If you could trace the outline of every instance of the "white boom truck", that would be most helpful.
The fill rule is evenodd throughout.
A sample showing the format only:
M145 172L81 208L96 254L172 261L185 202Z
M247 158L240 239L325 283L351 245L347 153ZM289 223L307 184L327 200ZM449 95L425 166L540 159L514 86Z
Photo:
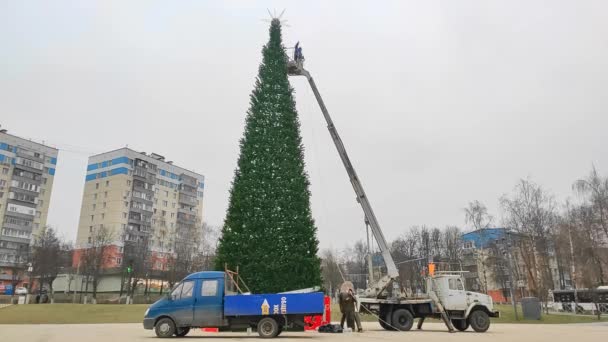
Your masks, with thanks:
M365 290L364 295L360 299L360 303L368 313L372 313L378 316L380 325L385 329L406 331L411 329L415 318L419 318L418 323L419 330L426 317L442 318L451 333L456 329L463 332L470 326L477 332L486 332L490 325L490 317L499 317L499 313L493 309L493 302L490 296L465 290L461 274L439 273L429 275L426 282L426 292L423 296L415 297L407 297L399 280L399 272L391 255L388 245L360 181L348 156L346 150L313 79L308 71L304 69L304 59L300 49L297 45L293 58L288 61L288 75L293 76L306 76L327 123L327 127L350 179L351 183L384 259L388 274Z

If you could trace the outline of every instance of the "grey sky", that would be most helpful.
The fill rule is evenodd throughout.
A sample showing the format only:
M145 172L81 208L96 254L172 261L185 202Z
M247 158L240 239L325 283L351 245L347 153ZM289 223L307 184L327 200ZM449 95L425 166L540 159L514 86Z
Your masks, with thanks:
M486 203L493 214L499 217L498 196L511 190L519 178L528 177L552 191L559 200L571 195L571 182L586 175L594 162L602 174L608 173L608 156L606 152L608 57L608 4L604 1L405 1L383 2L327 1L51 1L0 1L0 123L13 134L44 141L61 149L48 222L60 229L68 239L75 239L88 155L125 146L164 155L181 166L203 173L207 178L204 213L209 224L222 224L246 111L261 55L261 48L268 38L267 8L285 11L284 44L302 43L307 68L315 78L389 240L413 225L463 225L463 208L474 198ZM310 90L304 79L293 79L313 197L313 210L322 247L339 247L365 236L362 214Z

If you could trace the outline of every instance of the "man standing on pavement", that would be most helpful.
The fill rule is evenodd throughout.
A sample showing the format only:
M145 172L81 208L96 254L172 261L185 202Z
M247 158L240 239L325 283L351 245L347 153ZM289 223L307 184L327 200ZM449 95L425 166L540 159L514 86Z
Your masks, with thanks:
M348 294L352 299L353 305L353 309L354 307L352 314L357 326L358 332L363 332L362 326L359 314L359 302L358 298L354 293L352 289L349 289L349 293ZM353 325L353 329L354 331L354 327Z

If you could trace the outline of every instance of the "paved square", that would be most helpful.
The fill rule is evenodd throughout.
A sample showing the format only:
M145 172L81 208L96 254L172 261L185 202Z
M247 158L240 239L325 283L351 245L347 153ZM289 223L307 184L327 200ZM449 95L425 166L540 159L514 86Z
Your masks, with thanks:
M278 337L275 341L323 341L327 342L336 341L397 341L450 342L490 341L495 342L506 341L513 342L538 341L563 342L583 341L587 342L596 341L608 341L608 323L555 325L503 324L493 324L487 333L476 333L471 331L448 334L443 324L433 323L425 324L425 330L421 331L413 330L409 332L390 332L382 330L376 323L364 323L365 333L325 334L314 332L285 333ZM157 339L153 331L144 330L141 324L94 324L58 325L0 325L0 336L2 341L39 342L91 342L150 341L161 340ZM181 340L191 341L196 340L204 341L255 340L259 338L255 332L249 336L245 333L203 333L199 331L194 331Z

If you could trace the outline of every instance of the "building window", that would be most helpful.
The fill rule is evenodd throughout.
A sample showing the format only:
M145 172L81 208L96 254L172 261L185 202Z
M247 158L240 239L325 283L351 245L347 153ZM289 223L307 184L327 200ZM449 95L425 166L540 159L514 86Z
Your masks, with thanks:
M106 181L106 186L107 188L110 184L110 181Z
M6 175L7 174L8 174L9 169L7 168L3 168L2 170L2 174Z
M40 205L42 207L44 203L44 201L42 200L38 200L39 207Z
M41 189L40 192L41 195L44 195L45 193L45 189Z
M99 189L99 183L96 183L96 189Z
M101 217L102 220L105 219L105 214L103 213L102 212Z
M2 198L4 194L4 192L0 192L0 198Z
M91 215L91 221L94 221L94 215Z
M106 208L106 202L103 202L103 208Z
M126 208L127 207L129 206L129 202L127 201L124 202Z
M131 186L131 180L127 180L126 182L127 186Z
M108 194L108 193L106 190L104 193L104 198L107 198Z
M163 200L163 206L166 207L167 207L168 203L166 200Z
M162 216L165 217L166 215L166 211L164 210L162 210Z
M127 218L127 213L125 212L123 212L123 218Z
M88 239L88 243L91 244L92 243L92 239L89 235Z
M96 200L97 200L97 193L93 194L93 199Z
M172 204L172 208L176 208L176 204L174 201Z
M172 212L171 214L171 218L174 218L175 217L175 213Z
M475 248L474 241L465 241L464 244L463 248L466 249L471 249Z
M117 257L116 260L116 264L118 265L122 264L122 258Z
M96 204L94 204L96 203L92 204L92 210L96 210Z
M41 217L41 212L40 211L36 211L36 217L39 218Z
M93 226L90 226L89 228L89 232L93 232Z

